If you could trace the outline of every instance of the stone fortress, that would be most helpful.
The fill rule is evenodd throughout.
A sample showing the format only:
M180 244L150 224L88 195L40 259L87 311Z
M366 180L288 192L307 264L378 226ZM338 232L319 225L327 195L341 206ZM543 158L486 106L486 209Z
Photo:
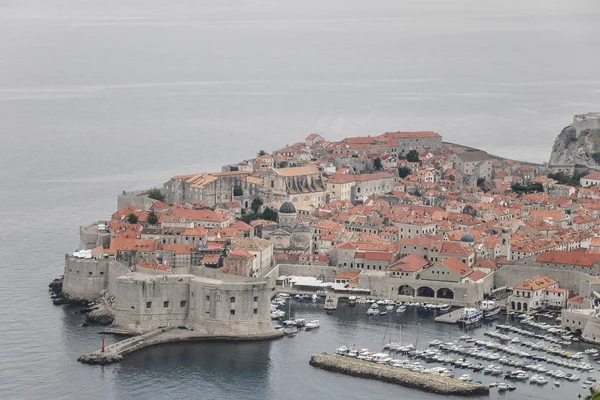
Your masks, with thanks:
M163 271L147 270L137 273L117 260L89 255L84 257L66 253L63 287L63 292L73 299L95 300L107 293L114 295L115 303L113 328L123 333L140 334L168 326L184 326L195 331L199 336L224 337L231 339L262 339L281 336L272 326L270 316L271 287L265 278L249 278L221 273L214 269L201 267L189 267L179 268L175 271ZM82 242L89 249L105 239L103 232L97 232L96 241L92 240L93 234L89 230L81 230Z

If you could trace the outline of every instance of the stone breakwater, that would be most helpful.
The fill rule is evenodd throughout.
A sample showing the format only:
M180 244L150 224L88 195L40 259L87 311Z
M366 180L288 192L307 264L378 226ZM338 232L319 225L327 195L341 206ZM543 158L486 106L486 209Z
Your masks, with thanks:
M256 341L276 339L283 337L283 332L276 330L270 333L260 334L238 335L227 336L223 335L217 336L213 335L201 334L185 329L170 327L167 327L136 336L131 337L115 343L106 347L104 352L99 350L87 355L83 355L78 358L78 361L85 364L95 364L104 365L121 361L125 355L150 346L169 343L203 341Z
M465 382L452 378L419 373L399 368L395 368L385 365L376 364L352 358L331 354L324 353L311 356L310 365L329 371L337 372L352 376L370 379L373 379L443 395L475 396L480 395L489 395L489 388L487 385Z

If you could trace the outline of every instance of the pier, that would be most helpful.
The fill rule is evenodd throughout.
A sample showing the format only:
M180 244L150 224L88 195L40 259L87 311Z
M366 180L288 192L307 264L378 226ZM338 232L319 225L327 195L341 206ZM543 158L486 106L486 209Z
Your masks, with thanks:
M454 311L435 317L435 322L438 322L452 324L456 324L460 318L464 310L464 308L460 308Z
M284 333L280 330L275 330L269 333L252 335L214 335L193 331L180 327L176 328L172 326L152 331L138 336L131 337L105 347L90 354L79 356L78 361L85 364L97 364L104 365L121 361L124 355L154 345L166 343L186 342L197 341L250 341L267 340L281 338Z
M337 372L352 376L369 379L373 379L443 395L455 395L466 396L489 395L489 387L486 385L463 381L453 378L424 374L380 364L373 363L348 357L332 354L322 353L311 356L310 365L329 371Z

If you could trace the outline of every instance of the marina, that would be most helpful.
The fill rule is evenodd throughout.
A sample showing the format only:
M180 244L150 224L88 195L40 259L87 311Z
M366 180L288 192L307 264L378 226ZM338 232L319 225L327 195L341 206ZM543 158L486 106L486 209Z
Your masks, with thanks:
M347 357L378 365L385 364L389 368L420 374L428 378L440 376L456 381L475 382L489 387L489 397L502 396L506 398L562 398L558 393L564 392L564 398L574 398L573 394L588 395L598 376L597 349L577 342L566 344L554 343L547 339L563 341L564 332L550 323L538 322L525 318L494 322L484 320L469 326L436 324L437 313L419 307L407 306L404 313L395 313L398 306L394 305L394 310L383 316L367 314L370 309L386 310L387 306L383 299L380 304L358 300L352 308L345 300L340 301L336 312L323 316L323 301L314 303L292 299L290 308L293 318L321 319L318 338L332 345L315 347L311 349L331 353L346 348ZM339 340L325 336L333 325L346 324L351 321L357 328L342 332L338 331ZM304 339L303 328L298 335L288 339L293 341ZM555 317L542 317L555 324ZM370 335L363 335L368 330Z

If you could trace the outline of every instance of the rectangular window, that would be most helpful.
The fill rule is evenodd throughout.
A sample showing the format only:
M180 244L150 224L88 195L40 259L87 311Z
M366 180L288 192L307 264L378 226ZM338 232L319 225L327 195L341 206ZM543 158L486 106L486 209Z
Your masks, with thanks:
M206 295L206 299L205 297L206 301L210 301L210 296L208 295Z
M230 310L230 315L234 316L235 314L235 310Z
M254 302L257 302L258 300L258 296L254 296Z
M163 307L166 308L170 307L169 306L169 301L164 301L163 303Z
M235 297L230 297L230 303L235 303Z
M146 304L146 308L149 309L152 307L152 302L147 302Z
M258 310L256 307L254 310L254 315L258 315Z
M187 301L184 300L180 301L180 307L182 307L182 308L186 307L186 302Z
M100 275L104 275L104 272L102 271L101 270Z

